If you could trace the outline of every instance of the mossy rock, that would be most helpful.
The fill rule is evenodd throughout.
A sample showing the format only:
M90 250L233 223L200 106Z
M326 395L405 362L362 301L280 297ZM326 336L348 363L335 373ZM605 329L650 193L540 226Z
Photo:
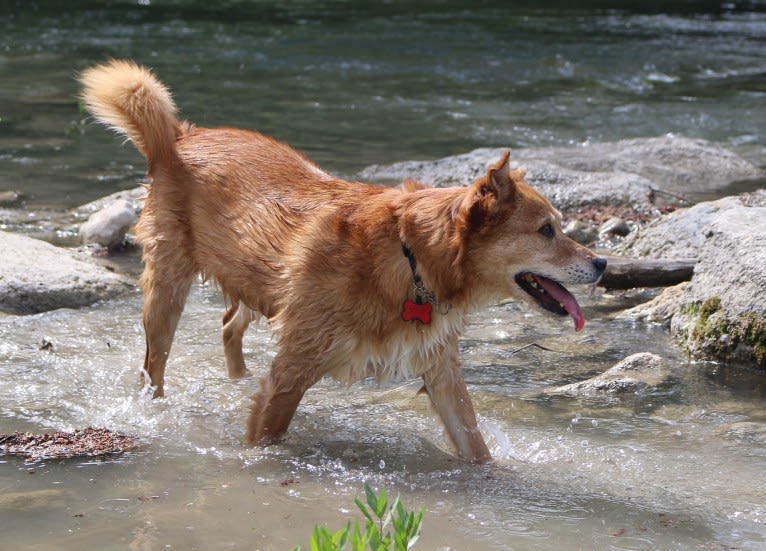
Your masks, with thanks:
M766 317L751 313L745 313L735 318L727 315L719 297L713 297L701 303L694 303L684 306L673 321L674 334L688 353L693 357L703 359L751 364L761 369L766 369Z

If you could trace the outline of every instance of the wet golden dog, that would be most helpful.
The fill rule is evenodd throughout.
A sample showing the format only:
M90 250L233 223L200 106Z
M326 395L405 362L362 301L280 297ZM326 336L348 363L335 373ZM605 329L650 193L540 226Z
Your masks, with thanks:
M157 396L162 396L165 365L190 286L197 274L218 284L230 306L223 319L223 339L228 375L239 378L247 373L242 352L242 333L260 313L278 333L279 350L254 399L245 439L251 444L270 444L285 433L305 391L326 375L350 383L369 376L379 379L423 377L425 389L460 457L477 463L492 459L479 430L458 357L458 339L469 312L508 296L527 298L554 313L573 316L577 331L585 324L582 310L562 283L592 283L601 275L607 262L561 234L559 213L524 181L523 172L511 169L507 152L485 175L466 188L434 189L408 182L399 190L337 179L288 146L260 133L232 128L204 129L179 120L171 95L149 70L129 61L111 61L84 71L80 76L85 104L98 120L128 137L147 159L149 188L137 230L145 266L141 281L145 299L143 318L147 343L144 370Z

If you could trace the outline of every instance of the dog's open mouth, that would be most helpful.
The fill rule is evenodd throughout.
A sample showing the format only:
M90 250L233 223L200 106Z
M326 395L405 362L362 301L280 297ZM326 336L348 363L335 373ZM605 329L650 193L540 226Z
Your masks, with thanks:
M531 272L521 272L515 276L516 283L526 292L543 308L553 313L563 316L570 315L574 321L576 331L581 331L585 325L585 318L581 308L575 298L565 287L553 280Z

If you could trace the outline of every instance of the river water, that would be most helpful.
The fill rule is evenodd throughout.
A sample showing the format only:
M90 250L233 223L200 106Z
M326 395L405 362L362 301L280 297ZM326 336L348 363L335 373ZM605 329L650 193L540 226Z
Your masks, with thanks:
M225 375L219 337L222 304L215 291L200 283L192 292L169 362L166 399L151 401L136 388L143 351L139 293L79 311L61 310L33 316L0 316L0 432L61 430L100 425L140 436L141 448L117 459L52 461L28 465L18 458L0 458L0 549L287 549L307 542L315 522L339 529L354 512L353 500L366 482L400 495L409 507L427 507L421 544L423 549L766 549L766 382L763 375L739 367L687 362L662 328L615 320L613 315L632 302L631 296L578 289L590 324L578 335L569 325L514 305L496 306L474 317L461 344L469 387L496 462L479 468L455 460L415 381L378 388L366 382L347 388L327 381L309 391L283 444L262 451L241 446L248 402L258 378L230 382ZM254 127L296 145L329 170L349 177L368 164L439 157L481 146L549 146L675 133L719 141L762 166L766 144L766 6L760 2L720 4L686 2L667 5L664 11L565 7L566 3L444 3L230 2L110 2L27 3L10 1L0 8L0 191L17 188L26 196L7 228L35 233L35 222L114 191L134 187L144 171L143 159L88 121L78 109L73 73L106 57L130 57L152 66L172 88L183 115L200 124ZM644 350L662 355L673 370L668 383L639 395L582 399L547 396L544 390L600 373L627 355ZM246 360L257 376L266 371L276 346L266 326L252 327L245 341ZM53 228L50 239L72 244L71 231ZM141 270L134 254L121 259L131 274ZM533 342L552 350L517 348Z

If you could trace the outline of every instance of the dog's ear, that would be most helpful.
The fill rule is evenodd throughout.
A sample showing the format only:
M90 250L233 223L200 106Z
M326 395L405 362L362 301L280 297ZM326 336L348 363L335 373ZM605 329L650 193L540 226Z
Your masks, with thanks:
M419 190L432 188L432 186L410 179L405 179L399 187L406 193L411 193Z
M506 151L498 162L490 167L487 173L472 184L468 190L456 219L458 226L465 230L477 230L496 220L510 209L516 195L517 189L515 178L523 178L523 172L511 170L509 161L511 151Z
M490 196L497 201L502 202L506 202L515 194L516 186L510 166L510 151L508 150L503 155L499 161L490 168L484 178L480 179L476 184L478 187L478 192L483 196Z

